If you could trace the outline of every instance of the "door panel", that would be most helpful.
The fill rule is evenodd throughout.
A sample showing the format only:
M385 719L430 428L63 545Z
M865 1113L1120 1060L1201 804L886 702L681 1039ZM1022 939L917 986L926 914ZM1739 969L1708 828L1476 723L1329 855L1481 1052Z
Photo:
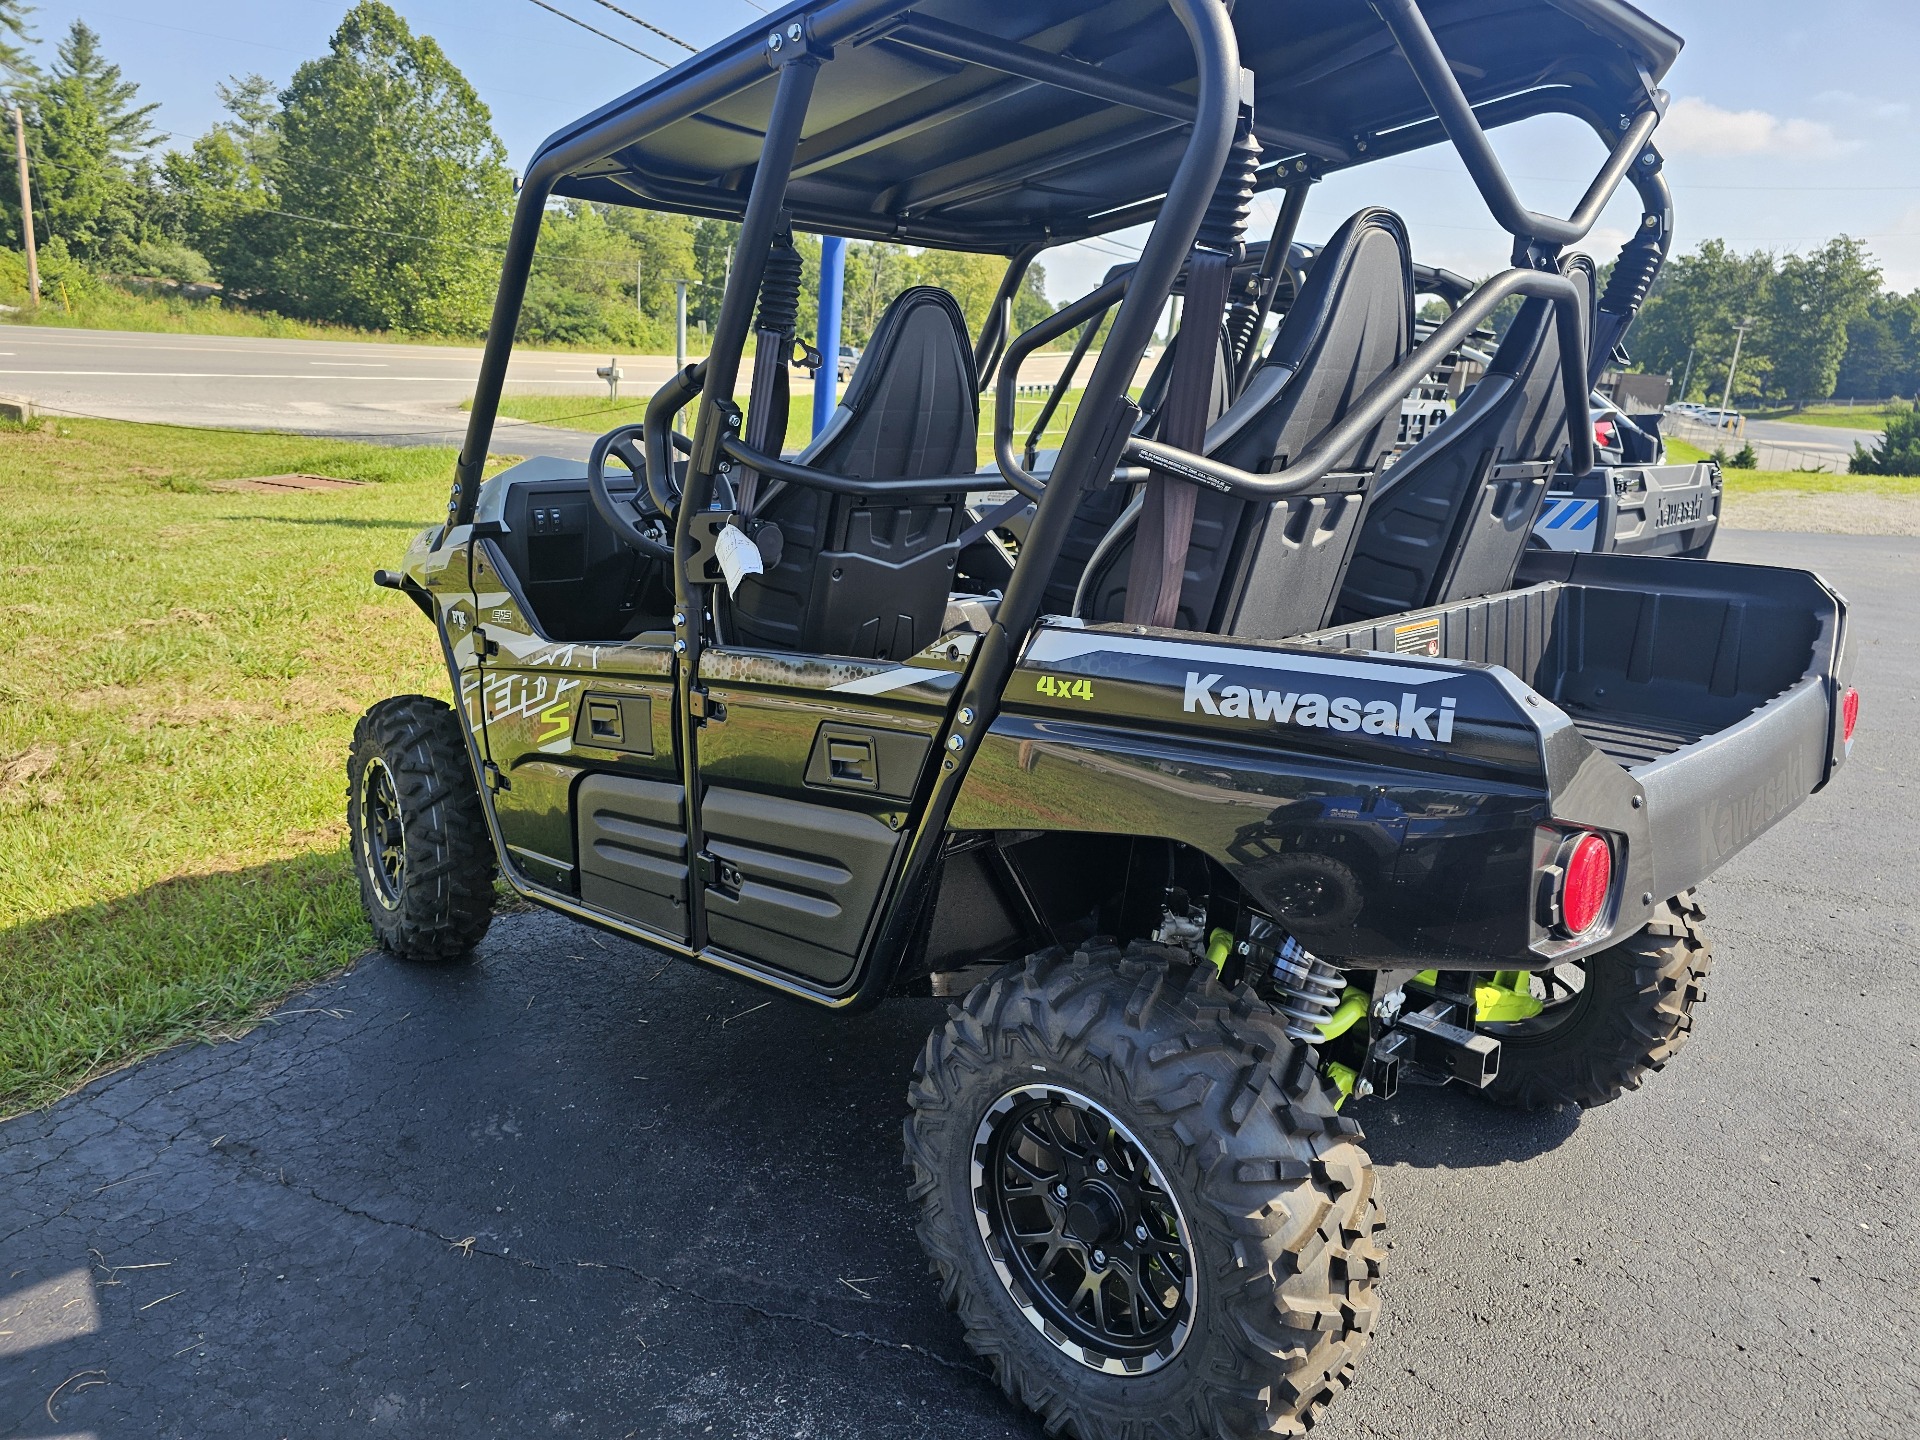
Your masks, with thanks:
M683 941L689 937L687 835L683 786L619 775L595 774L580 780L574 797L578 820L581 898L591 905L634 920Z
M846 977L898 847L899 835L879 819L855 811L739 790L709 789L701 808L710 863L702 885L712 943L750 957L776 959L782 966L828 984Z
M769 652L713 649L701 658L707 719L697 732L705 852L696 863L711 942L719 948L832 986L849 977L911 820L911 805L959 680L959 670Z

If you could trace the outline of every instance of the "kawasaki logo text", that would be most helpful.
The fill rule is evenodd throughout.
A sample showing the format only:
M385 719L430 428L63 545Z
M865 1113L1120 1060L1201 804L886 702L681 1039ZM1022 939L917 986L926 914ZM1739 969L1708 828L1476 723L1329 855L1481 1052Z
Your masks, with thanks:
M1398 704L1388 700L1363 701L1354 697L1266 690L1230 685L1217 690L1223 675L1187 673L1183 707L1186 712L1346 732L1384 735L1451 743L1457 699L1443 696L1433 705L1421 705L1418 695L1404 691Z

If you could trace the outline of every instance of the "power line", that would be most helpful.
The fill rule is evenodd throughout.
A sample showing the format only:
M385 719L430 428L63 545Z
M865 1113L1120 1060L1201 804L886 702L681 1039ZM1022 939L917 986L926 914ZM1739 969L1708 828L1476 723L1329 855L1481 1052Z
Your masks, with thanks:
M545 0L529 0L535 5L637 55L665 68L670 68L667 63L559 9Z
M693 53L698 53L698 48L654 24L614 4L609 0L594 0L601 6L685 49Z

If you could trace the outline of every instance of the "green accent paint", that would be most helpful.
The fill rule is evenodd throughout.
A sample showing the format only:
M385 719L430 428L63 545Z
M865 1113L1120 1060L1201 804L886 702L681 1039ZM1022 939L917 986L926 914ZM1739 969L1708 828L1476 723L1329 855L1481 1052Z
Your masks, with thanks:
M1323 1039L1329 1041L1337 1038L1345 1033L1366 1016L1369 1006L1368 993L1349 986L1344 992L1341 1001L1331 1016L1318 1027Z
M1430 987L1437 984L1439 973L1437 969L1427 969L1417 973L1414 978L1415 982Z
M1218 971L1222 970L1231 951L1233 940L1229 931L1217 928L1209 933L1206 959Z
M1526 971L1494 972L1490 981L1475 985L1476 1021L1480 1023L1507 1023L1533 1018L1541 1012L1544 1003L1531 994L1531 975Z
M1325 1068L1325 1074L1335 1085L1339 1092L1339 1098L1336 1102L1336 1109L1340 1108L1351 1096L1358 1080L1358 1073L1352 1068L1338 1062L1330 1062Z

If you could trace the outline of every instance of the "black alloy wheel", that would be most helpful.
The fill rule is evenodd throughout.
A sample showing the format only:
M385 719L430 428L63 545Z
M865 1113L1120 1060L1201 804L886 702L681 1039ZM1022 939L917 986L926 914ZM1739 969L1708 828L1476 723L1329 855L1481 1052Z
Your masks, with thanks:
M439 700L413 695L383 700L370 709L356 726L347 764L347 813L349 846L364 911L381 947L412 961L445 962L466 958L487 930L492 916L495 853L460 717Z
M388 910L399 909L406 880L406 860L404 826L399 795L391 772L380 757L369 758L361 778L359 841L362 865L374 898Z
M1098 1103L1062 1086L1040 1084L1013 1089L989 1109L976 1131L973 1168L974 1217L995 1270L1022 1313L1056 1347L1084 1366L1112 1374L1142 1374L1158 1368L1178 1353L1192 1327L1197 1285L1188 1226L1158 1167L1133 1133Z

